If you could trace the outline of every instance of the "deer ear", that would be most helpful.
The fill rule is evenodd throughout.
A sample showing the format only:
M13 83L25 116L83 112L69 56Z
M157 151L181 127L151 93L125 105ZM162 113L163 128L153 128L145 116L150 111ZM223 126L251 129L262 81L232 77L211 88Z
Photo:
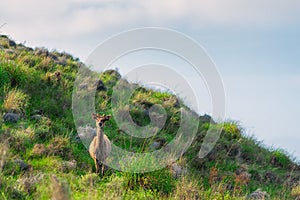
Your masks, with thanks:
M96 120L98 117L98 115L94 113L92 114L92 118Z
M107 115L106 118L108 121L111 117L111 115Z

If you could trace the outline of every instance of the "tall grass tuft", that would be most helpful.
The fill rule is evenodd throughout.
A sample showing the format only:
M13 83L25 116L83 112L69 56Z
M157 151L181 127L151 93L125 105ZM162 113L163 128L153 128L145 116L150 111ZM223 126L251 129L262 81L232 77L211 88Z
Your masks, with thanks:
M20 90L16 89L12 89L14 90L9 91L4 100L3 107L7 112L21 113L25 113L26 109L29 104L29 96Z

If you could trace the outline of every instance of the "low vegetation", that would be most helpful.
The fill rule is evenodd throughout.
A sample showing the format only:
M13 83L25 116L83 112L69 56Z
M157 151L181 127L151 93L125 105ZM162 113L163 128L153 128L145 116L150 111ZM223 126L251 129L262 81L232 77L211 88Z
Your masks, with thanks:
M300 196L300 166L282 150L268 148L254 138L248 136L239 124L228 120L222 124L210 123L211 119L208 115L199 116L199 126L196 137L187 151L181 156L179 160L160 170L144 173L131 173L108 169L103 177L96 175L93 161L79 137L74 123L71 106L74 83L79 67L85 67L79 60L68 54L41 48L32 49L21 44L17 44L6 36L1 35L0 40L0 199L181 199L239 199L252 198L255 193L259 194L264 192L272 199L294 199ZM145 139L135 138L123 133L112 118L105 127L105 133L113 143L122 148L134 152L140 152L153 151L173 140L180 125L180 107L184 102L170 94L139 87L131 97L131 106L123 108L128 110L135 123L141 126L149 124L150 119L147 113L152 104L160 104L167 112L166 126L154 137ZM113 86L120 80L125 81L117 71L109 70L98 75L99 81L95 98L95 106L98 113L111 114L111 98ZM209 127L214 128L223 127L221 136L213 150L205 158L201 159L197 156L204 138Z

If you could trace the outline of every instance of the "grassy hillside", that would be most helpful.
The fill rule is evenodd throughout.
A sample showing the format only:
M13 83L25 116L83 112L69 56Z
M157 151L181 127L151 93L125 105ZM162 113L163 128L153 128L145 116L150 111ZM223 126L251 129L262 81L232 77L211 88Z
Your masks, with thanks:
M14 42L7 37L2 35L0 39L0 199L179 199L244 199L259 188L269 194L271 199L295 199L300 193L300 186L298 182L300 178L300 167L282 150L266 148L254 138L246 137L242 128L238 123L229 121L222 124L209 123L211 118L207 115L199 117L199 128L197 132L197 136L188 150L178 161L163 169L147 173L129 173L108 169L102 178L94 172L94 164L87 151L77 134L71 110L73 86L78 69L84 66L79 60L66 53L62 53L41 48L33 49ZM133 152L142 152L151 151L168 142L174 138L180 123L180 111L179 100L173 95L139 87L131 98L132 105L128 109L134 121L141 126L149 124L150 119L147 113L150 106L154 104L160 104L167 112L167 123L158 135L149 139L141 139L130 137L119 130L114 119L110 120L105 127L105 132L114 144ZM96 109L98 113L111 114L111 103L112 87L122 78L117 71L110 70L98 75L99 83L96 94ZM221 137L212 152L203 159L199 159L197 155L209 126L223 127Z

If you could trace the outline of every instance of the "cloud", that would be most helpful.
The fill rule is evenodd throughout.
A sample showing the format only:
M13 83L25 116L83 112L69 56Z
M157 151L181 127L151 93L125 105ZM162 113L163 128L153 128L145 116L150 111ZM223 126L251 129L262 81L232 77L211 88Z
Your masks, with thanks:
M192 0L188 1L182 0L153 0L149 1L133 0L122 1L120 0L75 0L53 1L31 0L17 1L19 0L2 0L0 4L0 24L7 23L0 31L22 42L25 40L29 41L29 45L49 45L53 41L60 45L58 41L69 43L76 41L80 41L82 37L89 37L90 35L108 32L115 30L113 33L126 29L138 27L149 26L176 27L185 26L195 29L208 26L211 27L232 27L236 26L248 28L264 28L272 26L295 25L300 17L298 13L300 6L300 1L296 0L281 1L277 0L266 0L262 1L256 0L249 1L241 0L229 0L225 1L215 0L203 1L205 0Z
M1 18L12 27L27 28L23 26L35 27L44 27L49 26L44 31L52 32L57 30L63 34L79 34L127 24L131 25L138 24L167 25L171 23L181 23L199 26L208 24L213 25L266 25L280 23L292 23L299 19L298 11L300 7L300 2L296 0L282 1L274 0L276 1L267 0L263 1L255 0L251 1L235 0L229 0L225 1L213 0L208 1L200 0L192 0L188 1L182 0L167 0L163 1L159 0L146 1L134 0L123 1L101 0L79 0L51 1L29 0L24 1L10 0L2 0L0 8ZM35 30L30 31L32 34Z

